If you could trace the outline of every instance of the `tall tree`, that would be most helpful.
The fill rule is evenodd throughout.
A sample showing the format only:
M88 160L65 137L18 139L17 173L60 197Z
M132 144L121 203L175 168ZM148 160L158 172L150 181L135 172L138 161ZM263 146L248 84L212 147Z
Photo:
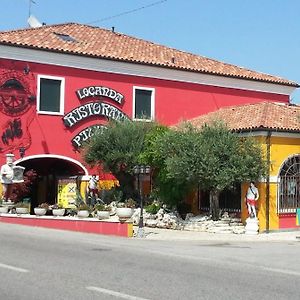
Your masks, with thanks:
M171 207L178 207L186 198L188 194L192 189L193 184L189 177L183 175L178 177L169 175L167 168L168 157L188 157L188 152L192 150L194 143L193 139L196 138L196 135L188 135L180 131L175 131L163 126L157 126L146 135L144 150L141 155L141 161L152 166L153 172L153 186L157 197L166 204ZM186 152L183 156L181 151Z
M210 192L210 210L213 220L219 220L219 198L220 192L227 188L231 188L234 183L249 180L255 180L264 175L266 170L262 149L255 140L247 138L240 138L237 134L230 132L228 128L223 124L219 122L215 122L210 125L205 125L199 132L196 129L184 130L181 134L184 138L176 142L176 151L172 152L168 152L168 156L166 159L166 168L167 176L171 178L176 178L180 181L187 179L192 183L199 182L199 187ZM171 141L162 141L162 143L166 142L171 145ZM182 140L189 141L185 144ZM164 147L159 148L164 149Z
M104 133L96 133L84 147L84 158L86 162L93 165L98 164L102 166L104 170L112 173L119 182L124 198L135 197L134 179L133 167L139 163L139 156L143 149L145 136L154 125L153 123L145 122L133 122L128 120L120 122L110 121L107 126L107 129L102 132Z

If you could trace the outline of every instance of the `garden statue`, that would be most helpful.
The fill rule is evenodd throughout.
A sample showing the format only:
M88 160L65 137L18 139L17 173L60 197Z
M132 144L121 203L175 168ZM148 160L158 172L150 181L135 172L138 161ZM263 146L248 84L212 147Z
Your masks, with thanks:
M87 190L88 197L90 197L91 201L91 205L94 205L96 202L97 197L98 199L98 181L96 177L96 175L92 175L88 183Z
M25 168L21 166L15 166L14 161L14 154L7 154L6 157L6 164L2 165L1 167L0 174L1 178L0 179L2 186L2 200L5 202L11 202L11 196L14 184L25 182L24 181L23 175Z
M6 154L6 164L2 165L1 168L0 172L2 188L2 199L6 202L11 202L10 198L11 192L12 194L13 182L13 175L14 173L13 169L14 165L14 154Z
M258 190L254 184L254 182L250 182L250 185L247 191L246 196L246 203L248 211L250 218L257 218L256 208L256 204L259 197L259 195Z

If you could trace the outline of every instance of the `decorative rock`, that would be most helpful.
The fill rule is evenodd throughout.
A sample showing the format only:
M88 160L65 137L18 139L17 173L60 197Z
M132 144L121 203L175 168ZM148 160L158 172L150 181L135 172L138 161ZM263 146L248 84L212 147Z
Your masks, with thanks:
M146 226L154 228L157 227L157 221L152 219L148 219L145 224Z
M145 226L161 228L168 229L185 230L190 231L201 232L241 234L245 233L245 229L240 219L236 217L236 214L224 212L221 217L220 221L213 221L209 215L205 214L196 216L191 213L187 213L185 220L181 218L177 211L167 212L162 208L155 214L150 214L146 212L143 213ZM140 209L136 209L136 210L132 218L133 219L133 223L137 225L139 220L140 214Z

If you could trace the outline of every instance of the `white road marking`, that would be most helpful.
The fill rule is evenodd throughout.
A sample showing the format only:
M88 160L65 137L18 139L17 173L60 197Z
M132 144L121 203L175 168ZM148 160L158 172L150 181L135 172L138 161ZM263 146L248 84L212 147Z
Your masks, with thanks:
M30 271L22 268L15 267L10 265L0 263L0 268L3 268L19 272L24 273L26 273Z
M115 291L102 288L90 286L89 286L85 288L92 291L96 291L105 294L111 295L116 297L125 299L130 300L149 300L149 299L133 296L126 294L118 292Z
M214 258L213 257L209 258L186 255L178 254L167 253L159 251L151 251L151 253L158 254L166 256L176 257L180 258L187 259L195 260L205 262L211 262L220 264L222 266L226 265L229 266L233 266L238 267L240 270L242 265L252 268L259 269L263 271L271 272L275 273L279 273L287 275L300 276L300 272L292 270L276 268L266 267L262 265L254 265L251 263L244 262L238 261L226 261Z
M265 267L260 267L261 269L271 272L280 273L290 275L300 276L300 272L295 271L291 270L284 269L280 269Z

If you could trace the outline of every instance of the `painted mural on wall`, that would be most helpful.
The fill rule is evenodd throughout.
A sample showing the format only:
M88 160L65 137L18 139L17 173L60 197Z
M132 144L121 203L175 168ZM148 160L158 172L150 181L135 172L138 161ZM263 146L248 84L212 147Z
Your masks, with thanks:
M84 122L87 118L95 117L100 120L112 119L118 121L126 120L130 118L117 106L123 105L124 100L124 96L120 93L108 87L100 86L88 86L77 90L76 94L78 98L81 102L86 99L88 100L92 98L94 101L85 103L75 108L71 111L66 114L63 118L63 122L66 128L71 128L80 123ZM83 144L85 142L95 134L95 132L103 132L106 127L104 124L100 123L95 125L90 126L82 130L73 137L71 141L74 148L80 148ZM109 103L105 102L105 98L108 98L116 102L116 106Z
M4 69L0 69L0 110L3 115L1 119L0 128L1 139L0 142L0 152L5 152L12 151L20 147L28 148L30 145L30 135L28 127L33 118L33 114L30 113L31 108L34 107L36 98L35 93L34 76L30 74L29 68L26 64L23 70L20 66L12 64L10 69L8 68Z

